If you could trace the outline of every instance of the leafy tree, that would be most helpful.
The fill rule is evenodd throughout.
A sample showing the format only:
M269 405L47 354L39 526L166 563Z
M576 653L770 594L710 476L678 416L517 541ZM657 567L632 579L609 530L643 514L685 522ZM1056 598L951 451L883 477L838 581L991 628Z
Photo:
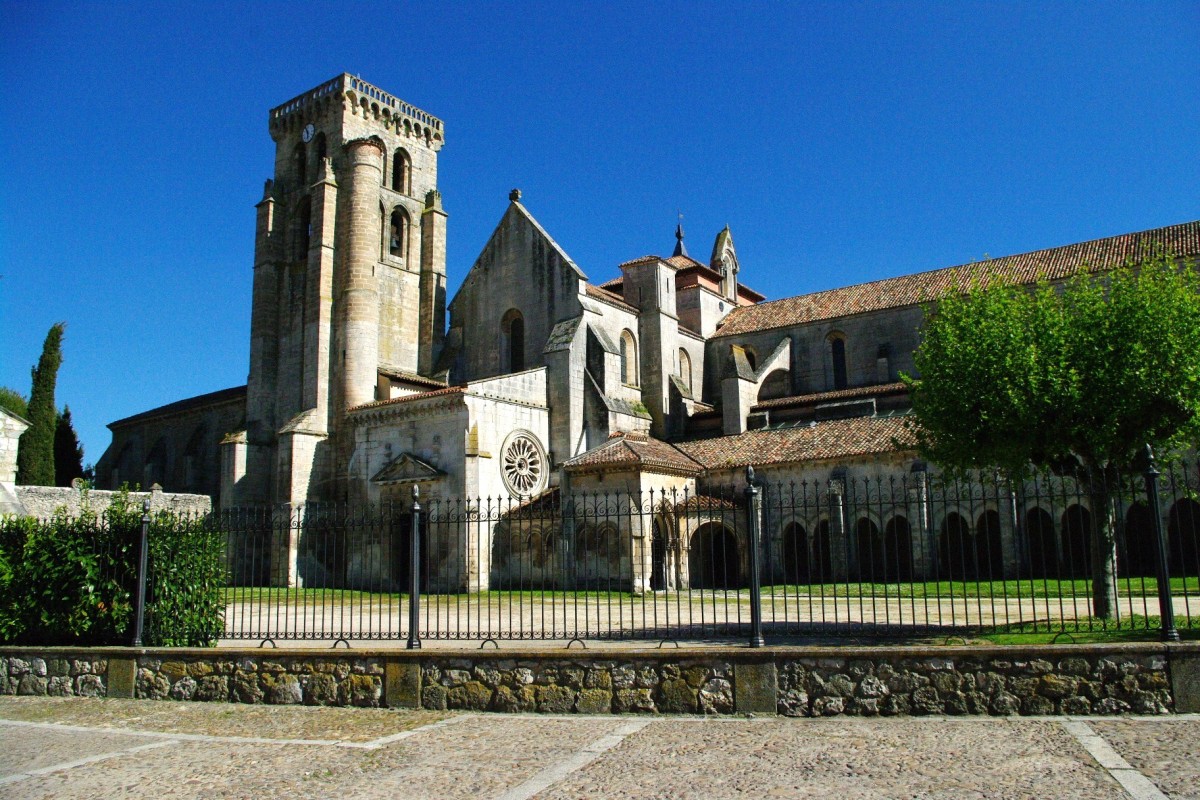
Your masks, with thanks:
M912 393L916 437L921 454L951 472L997 467L1018 480L1033 468L1079 467L1078 478L1091 497L1094 523L1091 540L1093 615L1103 618L1115 617L1116 513L1112 495L1119 471L1134 468L1145 445L1167 451L1200 443L1200 280L1193 264L1178 264L1170 257L1156 256L1137 267L1131 265L1097 276L1081 273L1063 285L1018 286L998 281L979 283L943 299L926 317L915 359L918 378L903 376Z
M69 407L64 407L63 412L58 416L54 441L54 461L56 484L63 487L71 485L74 479L84 477L85 473L83 466L83 449L73 425Z
M32 424L22 435L19 442L17 484L55 486L54 441L58 418L54 395L58 370L62 360L61 347L65 324L60 322L51 327L44 341L42 353L37 366L32 369L32 385L28 406L27 420Z
M0 387L0 406L26 419L28 413L28 403L24 396L19 392L8 387Z

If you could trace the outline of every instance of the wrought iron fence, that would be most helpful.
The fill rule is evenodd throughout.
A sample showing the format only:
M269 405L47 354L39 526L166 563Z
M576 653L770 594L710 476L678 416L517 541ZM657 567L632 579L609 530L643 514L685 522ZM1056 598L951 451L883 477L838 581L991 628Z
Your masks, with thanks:
M1116 628L1169 629L1173 602L1180 627L1200 627L1200 479L1195 463L1179 463L1160 475L1136 475L1091 481L1078 474L1043 475L1013 485L991 475L953 482L915 471L902 477L843 477L809 483L752 482L717 488L562 495L557 489L530 500L424 500L415 510L409 502L359 507L306 506L291 513L236 510L212 518L226 532L229 585L225 591L225 638L257 640L407 640L412 647L424 639L688 639L806 635L865 636L943 633L1065 633ZM1163 582L1158 561L1159 529L1171 578ZM1098 594L1092 575L1107 564L1102 589Z

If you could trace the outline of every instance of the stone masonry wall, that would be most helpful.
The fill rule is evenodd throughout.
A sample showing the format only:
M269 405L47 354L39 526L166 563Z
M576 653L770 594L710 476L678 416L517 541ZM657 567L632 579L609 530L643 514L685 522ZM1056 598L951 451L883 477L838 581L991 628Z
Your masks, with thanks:
M510 653L376 651L357 653L304 650L165 650L10 648L0 653L0 695L131 696L148 699L377 707L382 706L500 712L581 713L678 713L695 714L774 713L798 717L849 715L1068 715L1159 714L1200 710L1200 644L1091 646L997 649L880 647L759 650L732 647L655 652L635 651L596 654L532 651Z
M26 515L41 519L51 518L61 507L70 517L78 516L85 507L101 514L107 509L119 492L104 490L84 490L66 487L18 486L15 491ZM212 499L206 495L154 492L128 492L128 498L132 507L139 510L144 500L150 499L152 512L165 511L187 514L208 514L212 509Z
M778 713L789 716L974 714L1013 715L1168 713L1173 704L1164 655L1125 654L1100 657L1083 651L1079 655L1056 659L1032 657L1019 653L1011 657L954 659L942 657L894 659L809 658L778 662Z

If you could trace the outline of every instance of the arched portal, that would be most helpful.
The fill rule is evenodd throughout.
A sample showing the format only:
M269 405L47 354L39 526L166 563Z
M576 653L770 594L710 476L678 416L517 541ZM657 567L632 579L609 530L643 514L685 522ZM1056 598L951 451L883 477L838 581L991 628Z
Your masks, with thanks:
M690 588L735 588L741 583L740 562L737 540L731 530L721 523L711 522L700 526L692 536L689 555Z
M652 591L661 591L667 589L667 555L668 541L663 522L659 519L655 519L653 523L651 549L651 570L650 587Z

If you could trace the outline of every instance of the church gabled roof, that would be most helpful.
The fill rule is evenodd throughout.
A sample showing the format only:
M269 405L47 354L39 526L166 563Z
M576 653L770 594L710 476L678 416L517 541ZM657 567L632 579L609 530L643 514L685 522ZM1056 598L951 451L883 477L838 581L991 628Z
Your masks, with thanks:
M1101 272L1143 257L1158 248L1179 257L1200 256L1200 220L1161 228L892 278L762 303L732 310L714 336L736 335L928 302L970 284L972 280L995 276L1019 283L1032 283L1038 280L1060 280L1081 271Z
M791 427L758 430L708 439L677 443L676 448L706 469L723 469L743 467L882 454L910 448L915 445L912 435L906 426L909 416L891 415L814 422Z
M702 466L684 453L676 446L641 433L624 432L613 434L608 441L589 451L566 461L562 466L566 471L579 473L618 469L634 469L652 472L692 476L702 472Z

